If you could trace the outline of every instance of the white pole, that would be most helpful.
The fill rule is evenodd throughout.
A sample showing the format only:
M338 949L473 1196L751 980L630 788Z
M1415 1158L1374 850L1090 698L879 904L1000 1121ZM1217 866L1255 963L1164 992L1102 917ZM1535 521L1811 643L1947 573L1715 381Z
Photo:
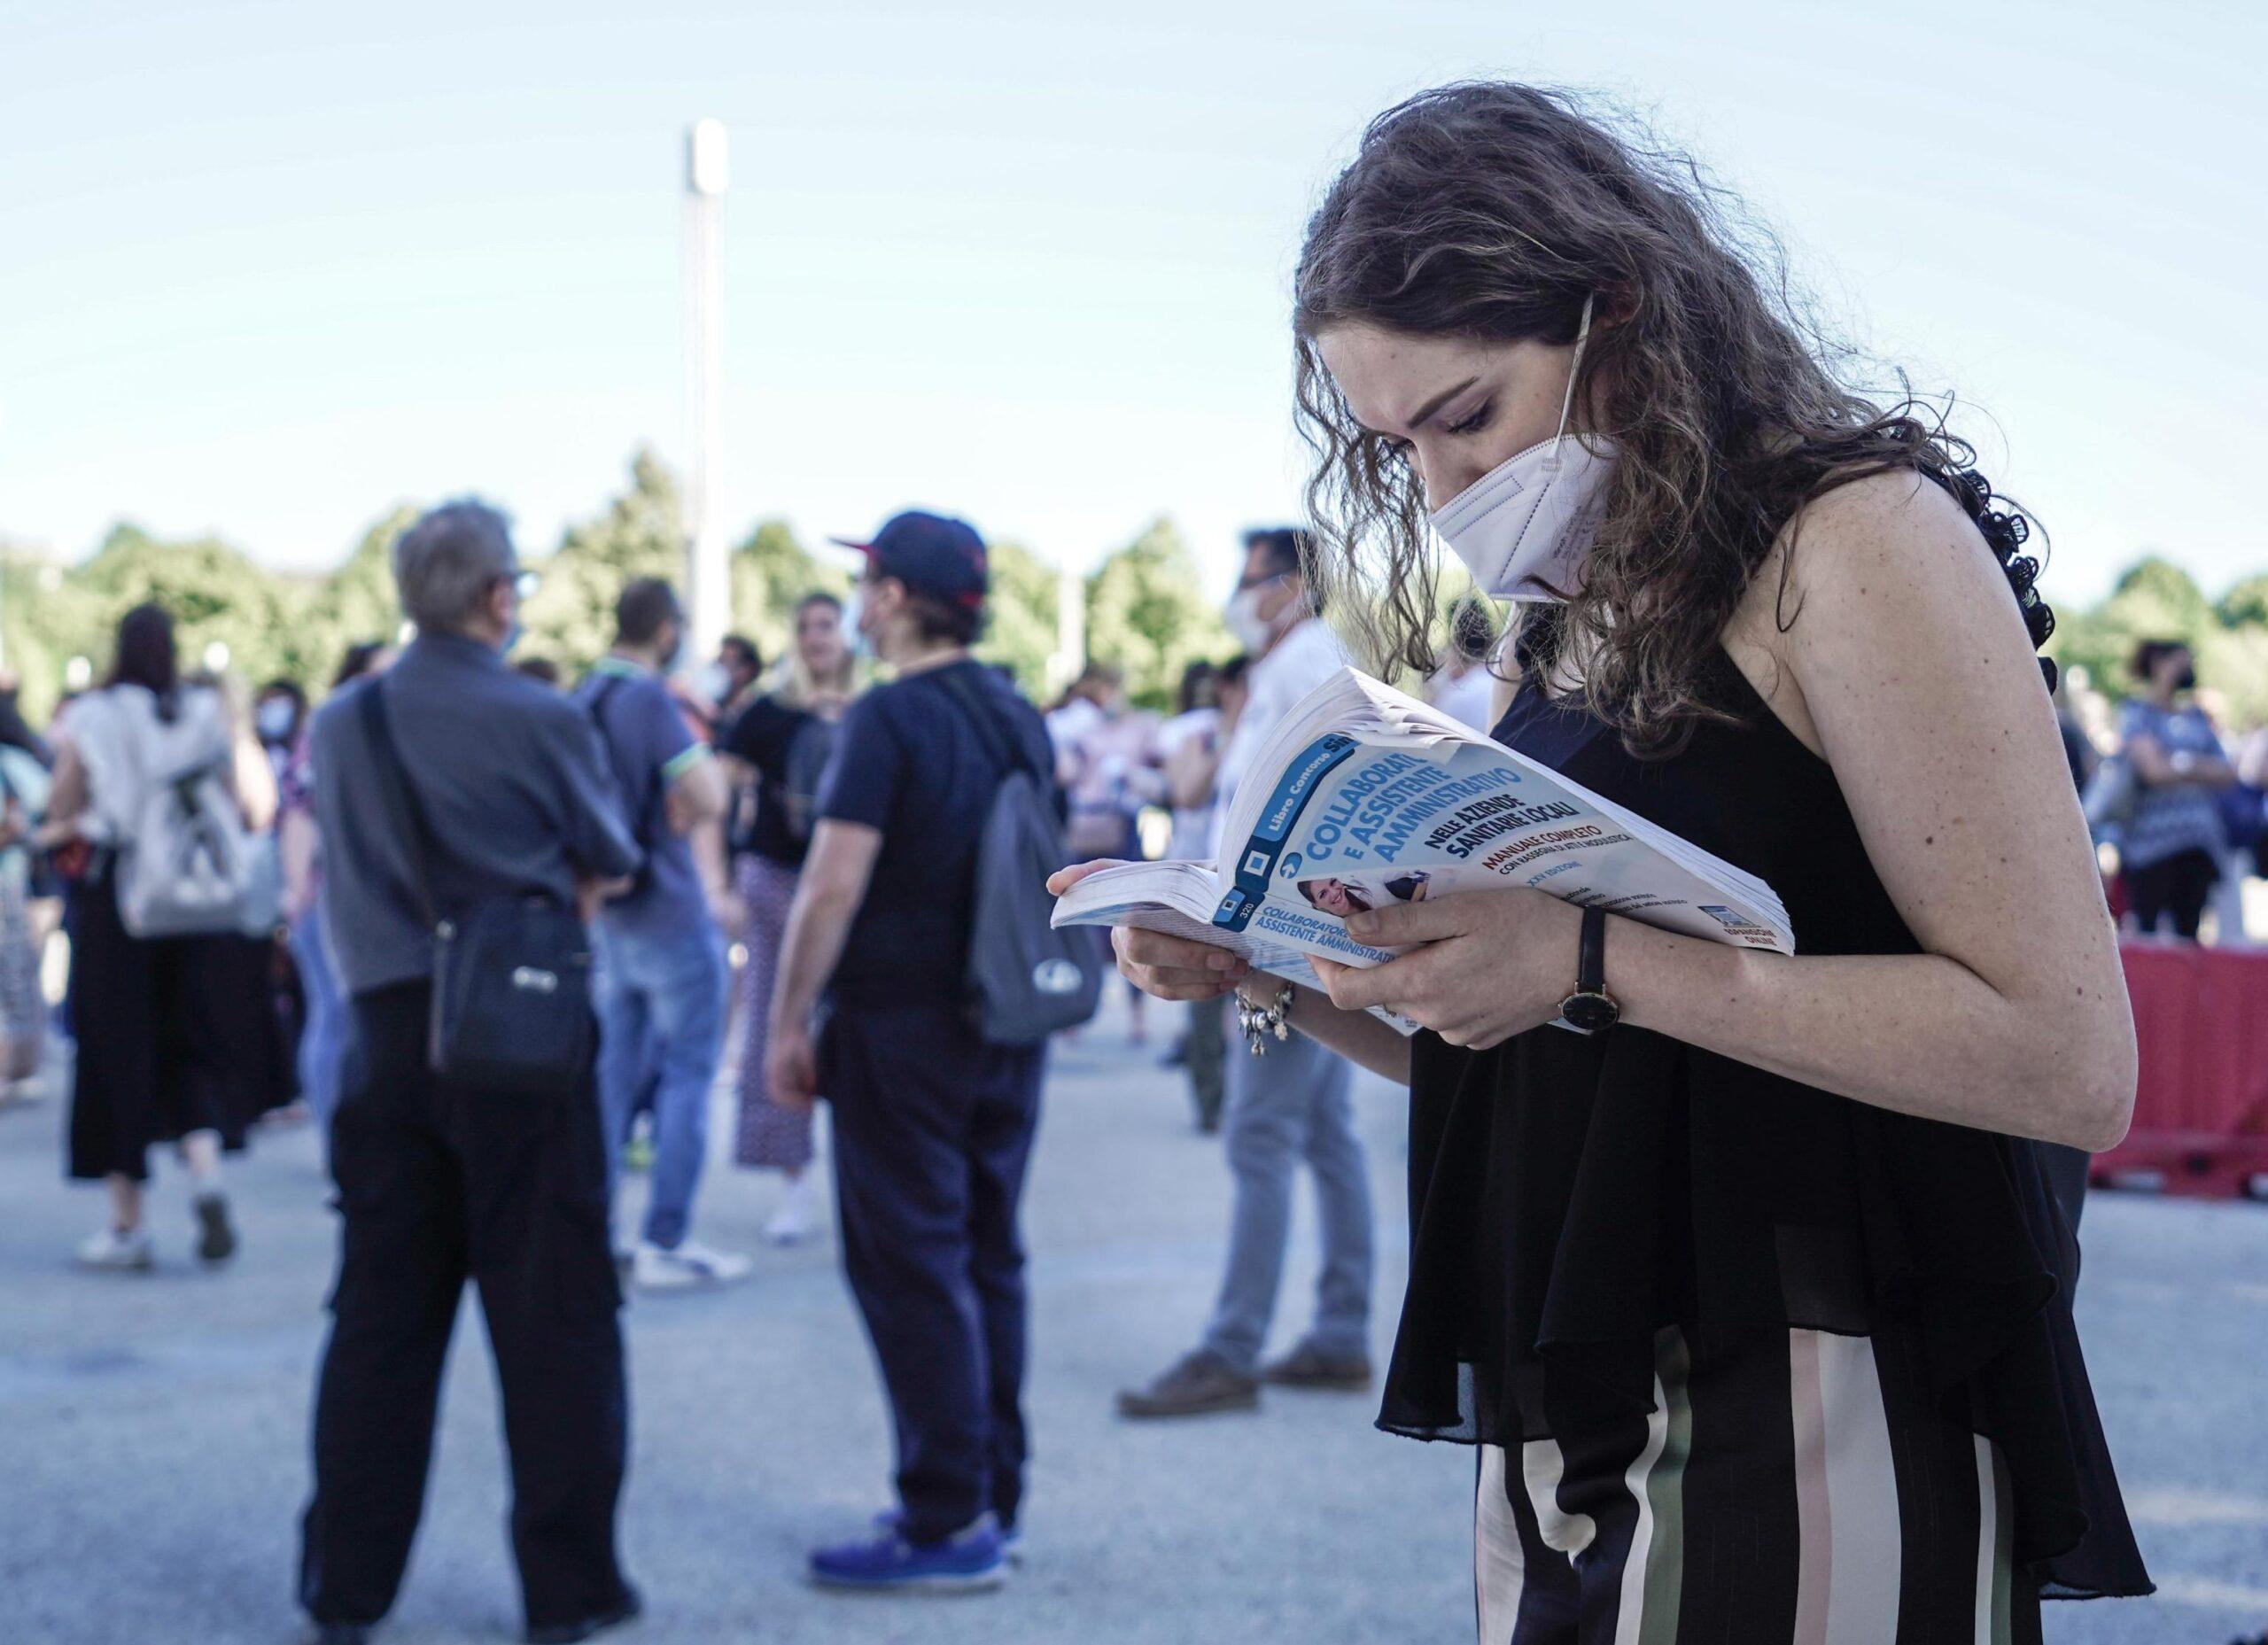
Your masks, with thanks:
M690 455L685 518L687 539L687 601L690 620L689 656L701 661L712 656L732 620L729 550L716 500L721 431L721 210L727 186L726 132L721 121L705 118L688 128L685 206L687 430Z
M1068 563L1059 563L1058 573L1055 652L1050 658L1047 671L1050 698L1060 694L1079 674L1085 662L1084 578Z

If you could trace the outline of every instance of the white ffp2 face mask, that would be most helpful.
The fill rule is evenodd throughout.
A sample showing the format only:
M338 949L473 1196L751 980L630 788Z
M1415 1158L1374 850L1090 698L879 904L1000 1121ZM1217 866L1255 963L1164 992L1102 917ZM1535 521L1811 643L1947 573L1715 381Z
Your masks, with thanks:
M1270 584L1262 583L1237 591L1223 609L1224 625L1247 654L1256 655L1265 650L1273 633L1273 625L1259 613L1259 601Z
M1557 430L1552 438L1522 450L1470 485L1430 516L1434 529L1464 563L1483 592L1500 600L1559 601L1580 586L1581 564L1595 524L1593 508L1616 454L1612 443L1596 436L1567 437L1577 369L1588 340L1593 299L1586 299Z

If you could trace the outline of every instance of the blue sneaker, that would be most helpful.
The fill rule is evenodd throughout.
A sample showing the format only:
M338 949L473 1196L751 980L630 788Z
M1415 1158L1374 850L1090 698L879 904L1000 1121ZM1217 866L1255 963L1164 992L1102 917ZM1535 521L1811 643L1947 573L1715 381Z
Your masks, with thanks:
M1001 1552L1011 1565L1020 1567L1024 1564L1023 1534L1019 1524L998 1527ZM903 1509L894 1508L882 1510L875 1515L873 1523L878 1531L895 1533L902 1523Z
M1001 1536L989 1513L954 1536L928 1547L909 1543L894 1526L877 1538L815 1549L809 1557L810 1579L822 1587L874 1591L975 1592L997 1587L1006 1580L1009 1570Z

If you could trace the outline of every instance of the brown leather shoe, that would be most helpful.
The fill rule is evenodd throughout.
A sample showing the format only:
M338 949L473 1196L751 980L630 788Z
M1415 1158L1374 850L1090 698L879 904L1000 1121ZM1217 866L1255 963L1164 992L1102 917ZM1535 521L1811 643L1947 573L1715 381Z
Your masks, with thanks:
M1254 1377L1238 1370L1210 1349L1200 1348L1184 1356L1144 1387L1120 1391L1116 1405L1121 1416L1135 1418L1166 1417L1256 1408L1260 1385Z
M1350 1391L1366 1390L1372 1382L1372 1368L1366 1355L1329 1354L1304 1339L1284 1356L1262 1367L1259 1378L1263 1382L1296 1386Z

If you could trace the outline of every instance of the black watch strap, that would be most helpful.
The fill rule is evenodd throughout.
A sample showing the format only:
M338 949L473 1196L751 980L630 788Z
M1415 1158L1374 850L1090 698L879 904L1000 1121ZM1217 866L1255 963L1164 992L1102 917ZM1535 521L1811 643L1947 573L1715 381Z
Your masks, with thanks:
M1606 916L1602 909L1592 905L1583 911L1581 927L1576 989L1579 992L1595 994L1604 993L1604 949Z

